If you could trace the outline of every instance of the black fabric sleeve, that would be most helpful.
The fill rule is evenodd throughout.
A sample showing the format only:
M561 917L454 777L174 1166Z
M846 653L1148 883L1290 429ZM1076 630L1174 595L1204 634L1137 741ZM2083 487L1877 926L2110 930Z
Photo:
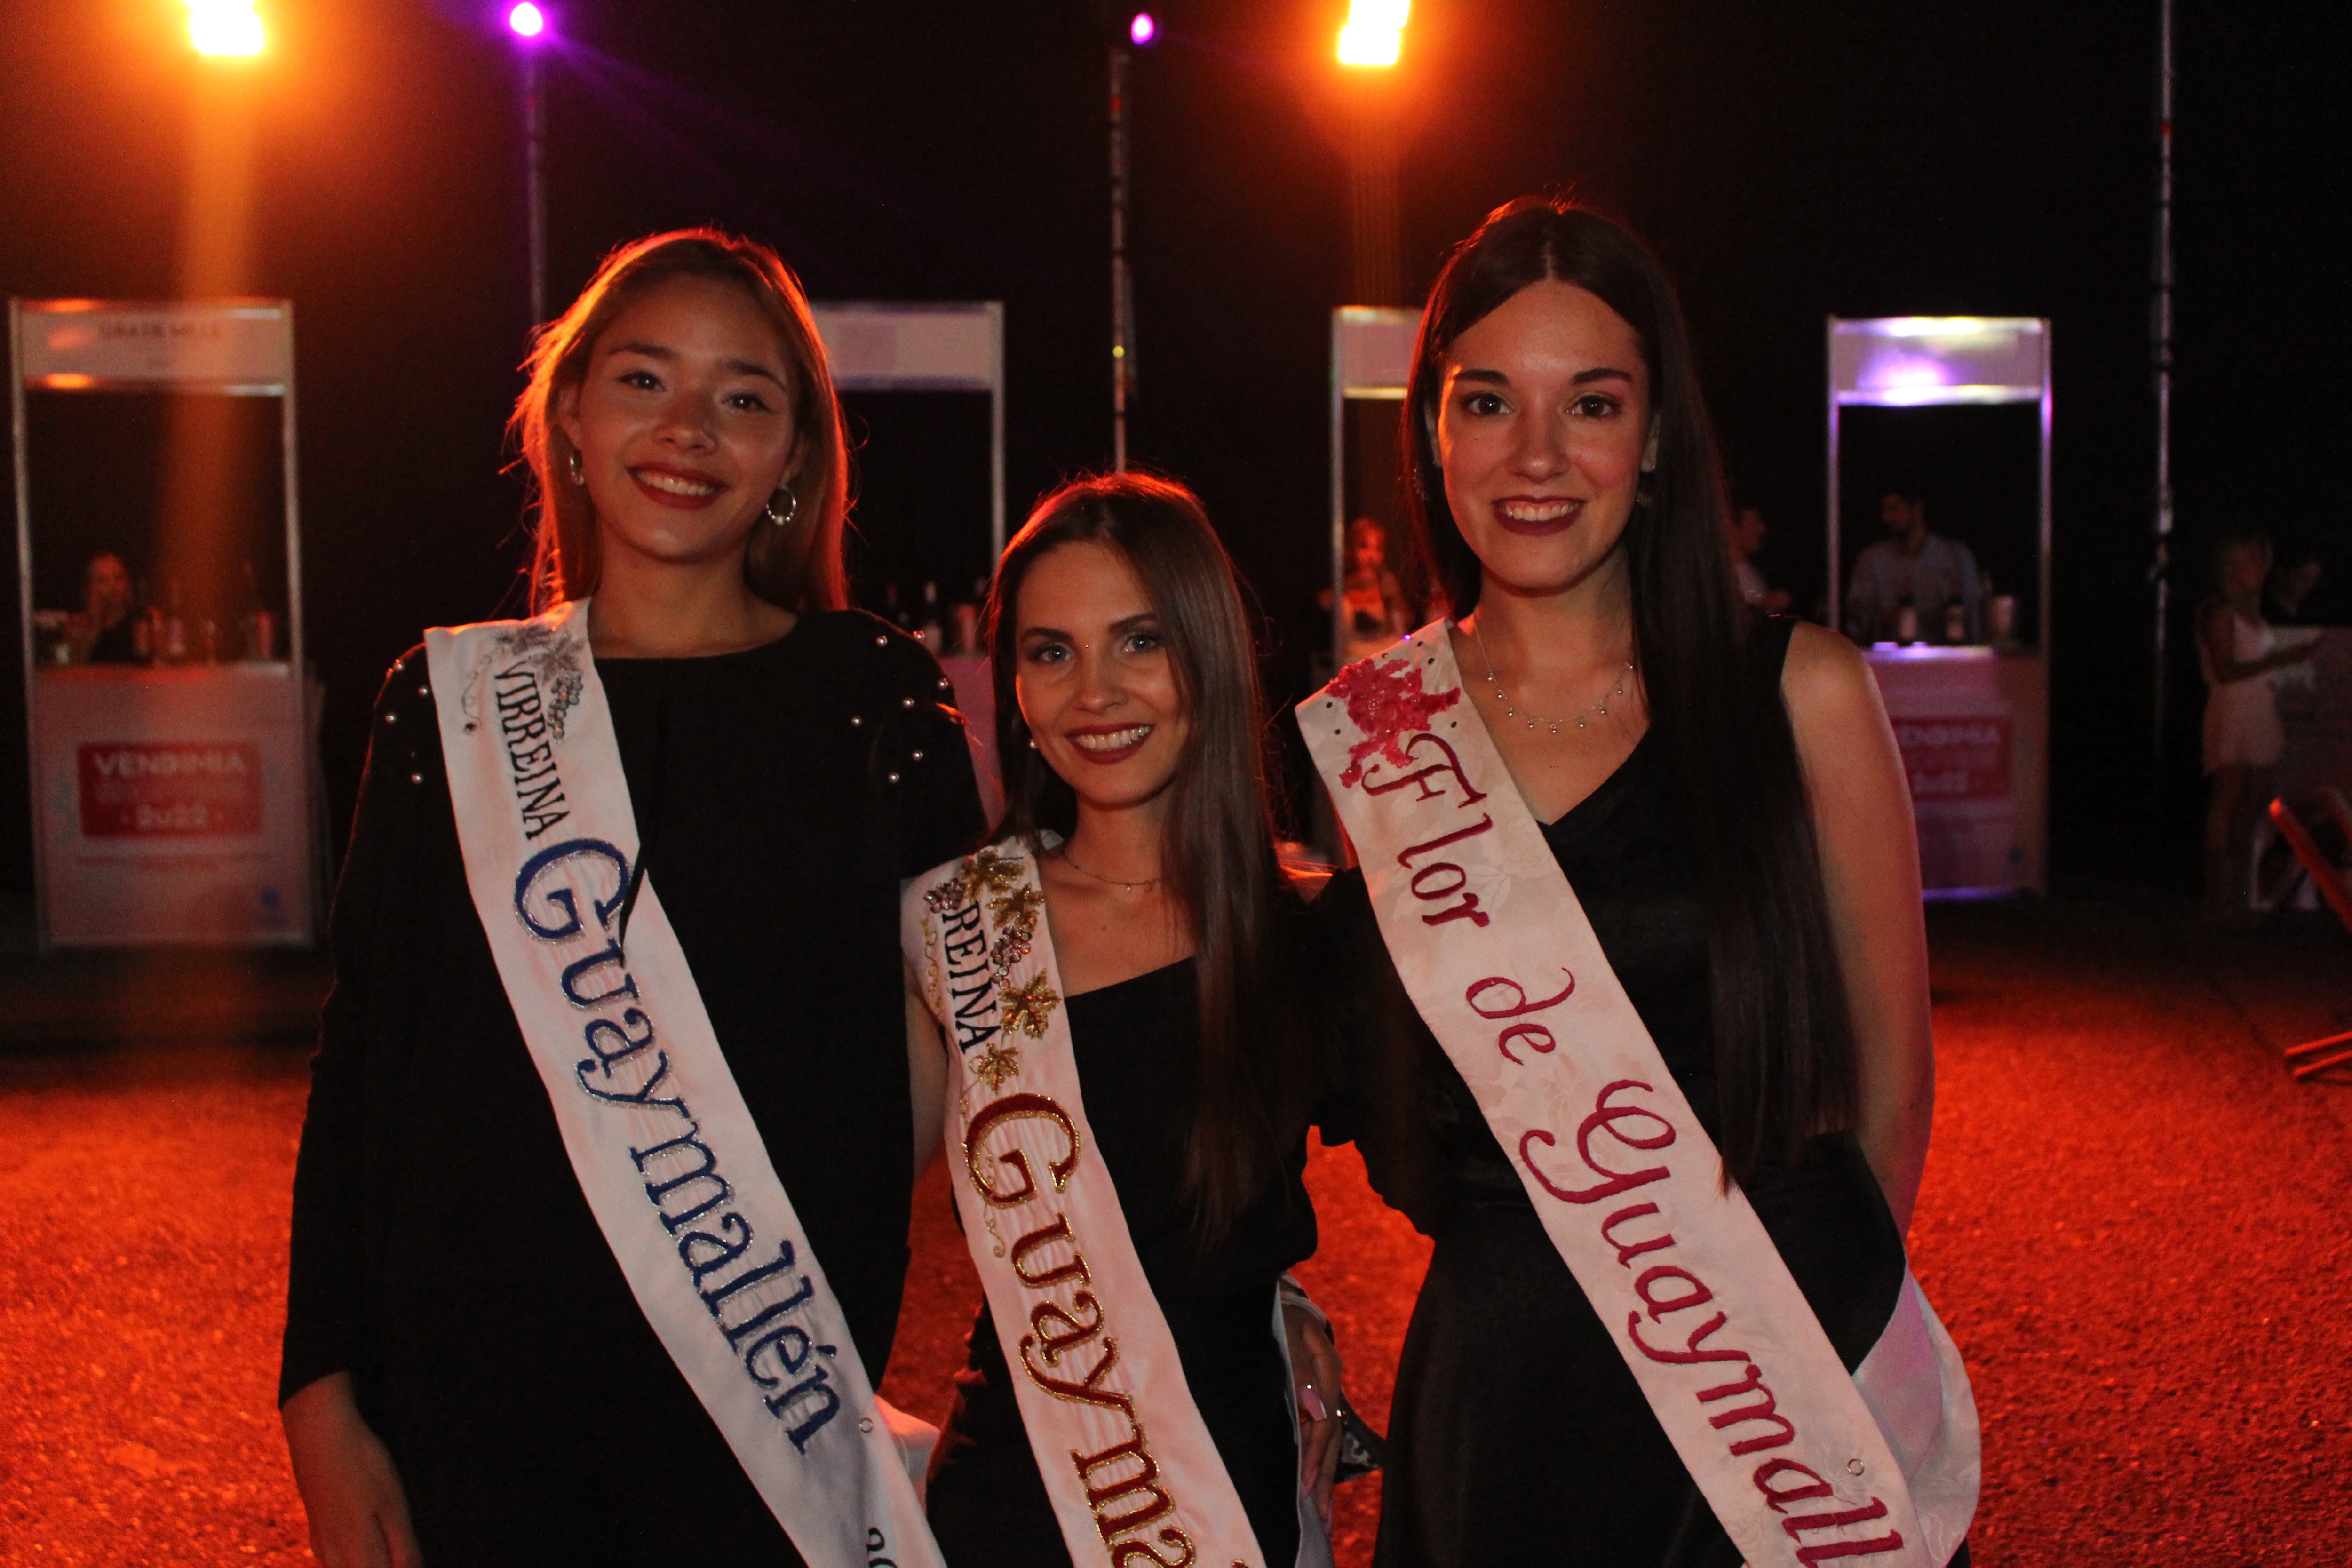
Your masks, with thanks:
M409 884L399 869L411 860L418 799L426 784L445 791L434 721L421 646L393 667L377 700L352 839L331 906L328 933L334 983L323 1008L294 1182L286 1327L282 1348L279 1402L322 1376L360 1367L365 1315L366 1088L373 1005L380 1005L387 927L397 927L386 904Z
M919 642L893 630L885 647L885 711L890 715L877 736L876 766L883 774L883 797L892 804L892 871L903 880L976 847L986 829L962 715L955 708L953 689L931 654Z

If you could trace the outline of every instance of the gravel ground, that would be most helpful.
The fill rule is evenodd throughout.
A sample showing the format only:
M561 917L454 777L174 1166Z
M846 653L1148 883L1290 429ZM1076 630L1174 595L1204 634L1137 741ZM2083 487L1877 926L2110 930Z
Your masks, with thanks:
M1937 911L1933 921L1941 1095L1937 1142L1913 1241L1917 1271L1969 1359L1987 1431L1985 1497L1972 1542L1984 1568L2117 1563L2338 1563L2352 1528L2352 1453L2339 1387L2352 1346L2352 1220L2343 1201L2352 1136L2352 1085L2292 1085L2276 1066L2279 1046L2345 1024L2352 970L2340 935L2309 929L2217 951L2157 921L2093 905ZM0 1061L0 1563L307 1563L303 1526L271 1410L289 1183L306 1077L299 1050L183 1045ZM1370 1196L1351 1151L1317 1151L1309 1170L1325 1245L1301 1274L1339 1322L1357 1407L1384 1424L1391 1364L1428 1247ZM919 1197L910 1294L886 1395L936 1420L978 1292L936 1170ZM1378 1482L1342 1490L1340 1563L1368 1562Z

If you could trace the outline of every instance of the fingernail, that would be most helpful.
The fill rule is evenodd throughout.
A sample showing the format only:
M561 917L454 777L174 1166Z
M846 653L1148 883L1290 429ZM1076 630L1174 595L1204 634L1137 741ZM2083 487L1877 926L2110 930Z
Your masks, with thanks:
M1318 1421L1328 1419L1328 1410L1317 1391L1312 1386L1303 1386L1299 1391L1299 1405L1309 1418Z

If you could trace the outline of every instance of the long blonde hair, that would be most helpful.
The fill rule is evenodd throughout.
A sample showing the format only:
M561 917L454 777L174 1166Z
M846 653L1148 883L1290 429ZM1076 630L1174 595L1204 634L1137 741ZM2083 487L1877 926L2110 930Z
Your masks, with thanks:
M841 550L850 498L850 451L825 353L799 280L773 251L760 243L707 227L649 236L613 250L563 315L539 330L525 365L530 376L508 426L529 475L536 545L530 580L534 612L593 594L601 576L599 541L586 490L564 479L576 450L554 416L562 397L583 384L596 339L627 304L653 286L679 278L706 278L740 286L777 332L787 361L797 451L785 485L793 498L787 527L755 526L745 549L745 584L761 597L790 611L835 609L849 603Z

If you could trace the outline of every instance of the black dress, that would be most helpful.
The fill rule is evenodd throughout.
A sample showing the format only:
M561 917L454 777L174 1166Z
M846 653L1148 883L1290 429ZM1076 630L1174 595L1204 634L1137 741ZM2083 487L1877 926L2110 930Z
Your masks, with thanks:
M1436 1243L1400 1359L1375 1563L1381 1568L1540 1563L1632 1568L1737 1568L1742 1560L1696 1489L1604 1326L1562 1261L1467 1087L1405 998L1372 917L1360 871L1348 871L1319 901L1358 999L1343 1048L1349 1110L1324 1131L1327 1141L1355 1133L1375 1188ZM1706 933L1698 868L1678 827L1662 750L1644 737L1614 775L1543 831L1615 972L1703 1127L1718 1137ZM1795 1168L1760 1173L1742 1187L1849 1370L1867 1354L1895 1309L1903 1279L1905 1249L1883 1194L1851 1133L1819 1138Z
M519 1032L466 883L423 654L396 664L378 701L368 769L331 924L336 985L326 1007L297 1173L281 1398L334 1371L352 1373L361 1408L399 1466L425 1559L436 1567L667 1563L690 1542L697 1563L772 1565L800 1561L640 1311L575 1182L547 1095ZM968 749L936 664L916 643L862 613L806 614L783 639L740 653L686 660L600 659L646 864L743 1096L840 1301L869 1378L882 1380L903 1290L912 1141L896 915L898 882L966 846L982 827Z
M1187 1099L1198 1044L1194 967L1189 960L1066 1001L1084 1104L1146 1276L1166 1317L1188 1384L1270 1566L1286 1568L1297 1553L1297 1456L1282 1349L1274 1337L1272 1315L1276 1276L1316 1250L1315 1218L1302 1182L1308 1105L1284 1111L1290 1152L1282 1176L1244 1210L1223 1242L1206 1257L1197 1256L1181 1198ZM929 1481L929 1517L949 1568L1048 1568L1071 1563L1030 1446L992 1315L984 1303L970 1337L970 1355Z

